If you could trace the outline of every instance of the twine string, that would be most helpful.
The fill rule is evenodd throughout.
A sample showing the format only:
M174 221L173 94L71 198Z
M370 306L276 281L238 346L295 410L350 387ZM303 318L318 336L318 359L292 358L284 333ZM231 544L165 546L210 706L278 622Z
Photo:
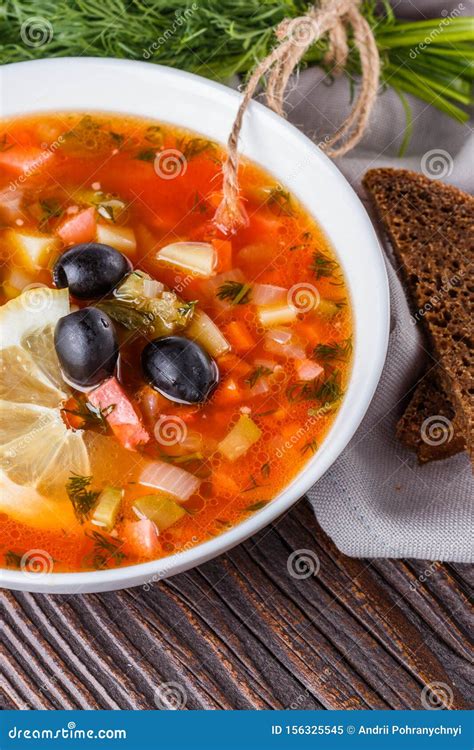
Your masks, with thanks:
M328 33L328 49L325 62L332 65L335 73L340 73L345 67L349 51L347 38L348 28L352 29L354 44L359 53L361 68L361 83L359 93L350 113L333 135L326 137L320 147L331 157L341 156L353 148L360 140L365 132L376 97L380 72L380 59L374 36L370 26L359 10L359 0L321 0L319 6L311 8L306 15L293 19L284 19L276 29L277 45L255 68L248 81L228 139L228 152L223 168L223 197L215 215L215 222L225 233L232 233L248 221L245 211L239 198L238 168L239 162L238 143L245 112L262 78L267 77L265 95L267 106L284 117L284 95L291 75L311 46Z

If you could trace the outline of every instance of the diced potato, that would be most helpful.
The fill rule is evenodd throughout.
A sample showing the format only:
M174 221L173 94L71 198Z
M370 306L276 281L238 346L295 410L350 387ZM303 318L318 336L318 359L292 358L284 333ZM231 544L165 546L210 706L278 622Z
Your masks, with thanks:
M123 496L123 490L109 486L108 485L101 493L91 519L91 523L102 528L109 532L114 528L120 508Z
M51 235L40 235L14 229L8 229L5 234L6 244L10 247L16 263L21 266L27 271L33 271L40 268L46 268L51 255L59 250L61 242L57 238Z
M200 310L196 310L193 318L186 331L187 336L203 346L204 349L213 357L218 357L228 352L231 348L229 343L218 327L208 315Z
M297 317L297 310L292 306L285 303L285 304L258 307L257 313L260 323L267 328L281 325L290 324L296 321Z
M177 503L173 500L165 495L153 494L155 495L148 495L137 498L134 503L134 511L141 517L147 518L155 523L159 531L163 531L173 525L186 515L186 511Z
M97 242L109 245L122 252L130 258L135 255L137 245L134 231L129 227L110 225L99 223L97 226Z
M217 254L215 249L212 244L204 242L177 242L168 245L159 250L155 257L160 261L165 262L177 268L185 270L195 275L206 278L213 276L217 271Z
M236 424L224 439L218 444L218 450L227 458L232 461L237 459L248 451L251 446L259 440L262 434L260 429L247 414L242 414Z

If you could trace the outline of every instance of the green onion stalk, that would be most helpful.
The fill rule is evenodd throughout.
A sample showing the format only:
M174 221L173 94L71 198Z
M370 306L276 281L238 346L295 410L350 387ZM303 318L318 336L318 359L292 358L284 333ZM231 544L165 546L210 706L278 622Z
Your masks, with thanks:
M102 56L140 60L167 65L224 82L236 74L245 77L269 52L275 43L274 29L284 19L303 15L311 5L301 0L141 0L5 0L0 9L0 64L47 57L76 56ZM474 54L474 17L461 16L457 10L442 17L425 20L407 21L396 19L388 1L364 0L360 9L373 30L381 59L381 81L383 86L392 87L401 97L407 116L407 133L411 129L409 107L404 94L412 94L461 122L469 120L468 106L473 104ZM324 67L328 44L327 39L321 39L308 50L302 65ZM353 87L361 70L357 50L349 38L350 53L344 70Z

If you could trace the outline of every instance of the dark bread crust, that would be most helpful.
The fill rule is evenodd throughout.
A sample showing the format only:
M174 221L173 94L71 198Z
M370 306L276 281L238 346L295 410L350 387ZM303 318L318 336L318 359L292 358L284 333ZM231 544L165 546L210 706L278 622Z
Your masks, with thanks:
M472 277L472 262L474 255L474 198L455 188L413 172L386 168L370 170L365 176L363 182L372 200L384 228L391 242L396 259L400 263L414 312L414 321L422 323L429 339L432 354L438 365L437 374L440 384L448 396L467 447L472 457L474 450L474 404L473 369L474 351L472 317L474 305L474 287ZM427 393L422 391L417 397L418 405L427 400Z
M466 449L465 441L454 406L441 386L435 374L429 373L419 382L405 411L397 425L396 434L401 442L416 453L420 464L435 460L445 459ZM438 417L447 419L448 429ZM439 432L435 434L438 424Z

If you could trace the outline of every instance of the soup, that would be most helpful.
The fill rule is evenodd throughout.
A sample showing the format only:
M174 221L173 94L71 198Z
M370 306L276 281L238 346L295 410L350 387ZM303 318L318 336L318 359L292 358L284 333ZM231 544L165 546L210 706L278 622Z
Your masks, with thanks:
M140 563L179 552L222 533L269 504L320 448L344 395L351 363L351 306L341 268L321 229L285 188L252 162L242 162L240 180L248 224L229 237L212 220L221 197L223 148L198 135L164 124L121 115L60 113L17 118L3 123L0 139L0 200L1 306L0 553L4 567L28 569L30 555L39 554L47 571L64 572L100 569Z

